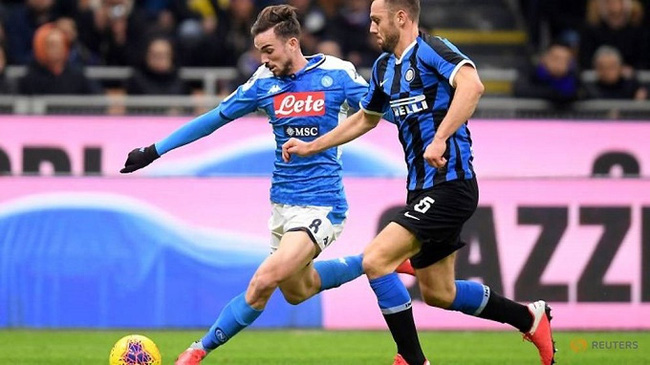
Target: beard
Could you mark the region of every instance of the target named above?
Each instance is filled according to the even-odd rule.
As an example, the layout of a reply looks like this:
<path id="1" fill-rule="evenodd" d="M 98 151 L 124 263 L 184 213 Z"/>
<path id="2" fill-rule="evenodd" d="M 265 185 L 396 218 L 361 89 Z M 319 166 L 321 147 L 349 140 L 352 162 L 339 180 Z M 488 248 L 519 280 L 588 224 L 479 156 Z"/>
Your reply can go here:
<path id="1" fill-rule="evenodd" d="M 290 73 L 293 65 L 291 60 L 290 62 L 290 60 L 285 63 L 276 65 L 273 71 L 271 72 L 277 77 L 281 77 L 288 76 Z"/>
<path id="2" fill-rule="evenodd" d="M 399 41 L 400 37 L 399 33 L 396 29 L 395 31 L 390 33 L 386 33 L 383 42 L 381 46 L 382 51 L 390 53 L 394 53 L 393 52 Z"/>

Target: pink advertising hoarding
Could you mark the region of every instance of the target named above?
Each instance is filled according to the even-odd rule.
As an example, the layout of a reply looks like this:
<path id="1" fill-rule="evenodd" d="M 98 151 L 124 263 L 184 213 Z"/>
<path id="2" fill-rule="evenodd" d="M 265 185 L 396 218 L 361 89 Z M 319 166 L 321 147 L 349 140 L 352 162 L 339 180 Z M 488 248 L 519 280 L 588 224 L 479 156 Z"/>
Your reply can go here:
<path id="1" fill-rule="evenodd" d="M 487 180 L 480 181 L 481 193 L 479 210 L 465 228 L 464 235 L 469 244 L 458 255 L 457 275 L 462 278 L 475 278 L 510 297 L 524 302 L 544 298 L 549 300 L 554 308 L 556 329 L 650 329 L 650 193 L 650 180 Z M 349 225 L 341 240 L 355 247 L 376 229 L 379 215 L 390 206 L 401 204 L 402 183 L 395 180 L 365 182 L 357 181 L 345 184 L 350 197 L 351 213 Z M 328 328 L 384 328 L 383 319 L 376 308 L 376 301 L 365 280 L 359 280 L 324 294 L 324 326 Z M 445 329 L 498 329 L 504 326 L 464 315 L 431 308 L 416 300 L 413 307 L 418 326 L 422 328 Z M 404 275 L 404 281 L 410 289 L 414 287 L 414 279 Z M 381 191 L 381 198 L 367 192 L 370 183 L 375 191 Z M 343 254 L 347 247 L 343 244 L 332 249 Z"/>
<path id="2" fill-rule="evenodd" d="M 632 173 L 639 172 L 643 176 L 650 176 L 650 144 L 646 143 L 650 132 L 650 123 L 626 122 L 516 121 L 472 120 L 470 124 L 474 145 L 476 170 L 482 178 L 541 177 L 580 177 L 591 176 L 594 169 L 610 171 L 615 175 L 622 174 L 622 165 Z M 0 171 L 18 175 L 24 172 L 48 175 L 55 171 L 70 172 L 74 175 L 116 175 L 123 163 L 127 153 L 135 147 L 148 145 L 161 139 L 190 119 L 188 118 L 164 117 L 37 117 L 0 116 Z M 253 149 L 267 149 L 271 154 L 274 146 L 270 125 L 264 118 L 250 117 L 233 122 L 200 141 L 171 152 L 156 163 L 157 169 L 142 174 L 177 175 L 180 167 L 192 161 L 205 160 Z M 388 122 L 381 122 L 377 128 L 343 148 L 359 150 L 381 159 L 398 170 L 404 168 L 403 154 L 396 135 L 396 128 Z"/>
<path id="3" fill-rule="evenodd" d="M 464 232 L 469 245 L 458 254 L 458 273 L 460 277 L 471 277 L 484 281 L 494 289 L 521 301 L 547 298 L 554 308 L 556 329 L 650 329 L 650 193 L 650 181 L 643 179 L 583 179 L 543 180 L 535 179 L 501 180 L 484 179 L 480 182 L 481 197 L 479 210 Z M 249 238 L 252 246 L 269 241 L 266 225 L 269 214 L 268 178 L 97 178 L 4 177 L 0 191 L 0 217 L 26 206 L 63 198 L 73 204 L 101 198 L 112 203 L 144 208 L 168 218 L 188 230 L 215 230 Z M 345 185 L 351 207 L 347 225 L 340 239 L 323 254 L 324 259 L 360 252 L 376 233 L 383 213 L 390 208 L 401 205 L 405 196 L 403 179 L 380 179 L 346 178 Z M 360 279 L 323 294 L 323 323 L 326 328 L 385 328 L 366 279 Z M 427 307 L 417 300 L 417 291 L 413 291 L 415 316 L 419 327 L 425 329 L 461 328 L 466 329 L 494 329 L 505 327 L 482 320 Z M 415 279 L 403 276 L 405 284 L 413 289 Z"/>

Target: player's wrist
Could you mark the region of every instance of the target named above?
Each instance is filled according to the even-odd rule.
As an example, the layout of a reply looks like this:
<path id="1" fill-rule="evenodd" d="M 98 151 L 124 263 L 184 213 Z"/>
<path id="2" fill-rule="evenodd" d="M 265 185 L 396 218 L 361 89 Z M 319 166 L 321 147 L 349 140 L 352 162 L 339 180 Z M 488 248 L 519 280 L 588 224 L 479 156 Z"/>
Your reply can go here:
<path id="1" fill-rule="evenodd" d="M 317 139 L 307 143 L 306 146 L 307 151 L 309 155 L 321 152 L 327 148 L 323 148 L 323 146 L 322 142 L 319 138 Z"/>
<path id="2" fill-rule="evenodd" d="M 443 133 L 436 132 L 433 139 L 435 141 L 446 142 L 449 137 L 450 136 L 446 135 Z"/>

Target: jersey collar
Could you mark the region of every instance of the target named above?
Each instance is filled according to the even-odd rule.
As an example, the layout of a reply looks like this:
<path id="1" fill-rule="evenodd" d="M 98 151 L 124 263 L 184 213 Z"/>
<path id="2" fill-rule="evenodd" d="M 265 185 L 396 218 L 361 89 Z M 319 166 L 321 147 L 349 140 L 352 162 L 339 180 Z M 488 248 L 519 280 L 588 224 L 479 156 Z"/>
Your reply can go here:
<path id="1" fill-rule="evenodd" d="M 299 76 L 321 65 L 325 60 L 325 55 L 321 53 L 318 54 L 304 57 L 307 59 L 307 64 L 300 70 L 294 74 L 288 77 L 294 78 Z"/>
<path id="2" fill-rule="evenodd" d="M 397 65 L 401 64 L 401 63 L 404 58 L 416 44 L 417 42 L 417 38 L 405 48 L 404 51 L 399 59 L 396 58 L 396 60 L 395 64 Z"/>

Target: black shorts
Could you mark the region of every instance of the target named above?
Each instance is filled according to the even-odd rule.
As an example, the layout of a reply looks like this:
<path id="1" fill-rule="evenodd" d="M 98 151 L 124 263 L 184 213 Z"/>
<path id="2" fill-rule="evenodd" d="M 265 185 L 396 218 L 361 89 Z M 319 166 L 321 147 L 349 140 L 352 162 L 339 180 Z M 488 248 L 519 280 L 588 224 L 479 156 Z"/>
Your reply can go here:
<path id="1" fill-rule="evenodd" d="M 465 245 L 460 239 L 461 232 L 463 225 L 472 215 L 477 208 L 478 200 L 478 188 L 476 178 L 468 180 L 454 180 L 436 184 L 433 188 L 414 192 L 409 191 L 407 199 L 407 206 L 396 214 L 392 221 L 404 227 L 416 236 L 421 244 L 421 250 L 411 258 L 413 268 L 423 268 L 440 261 Z"/>

